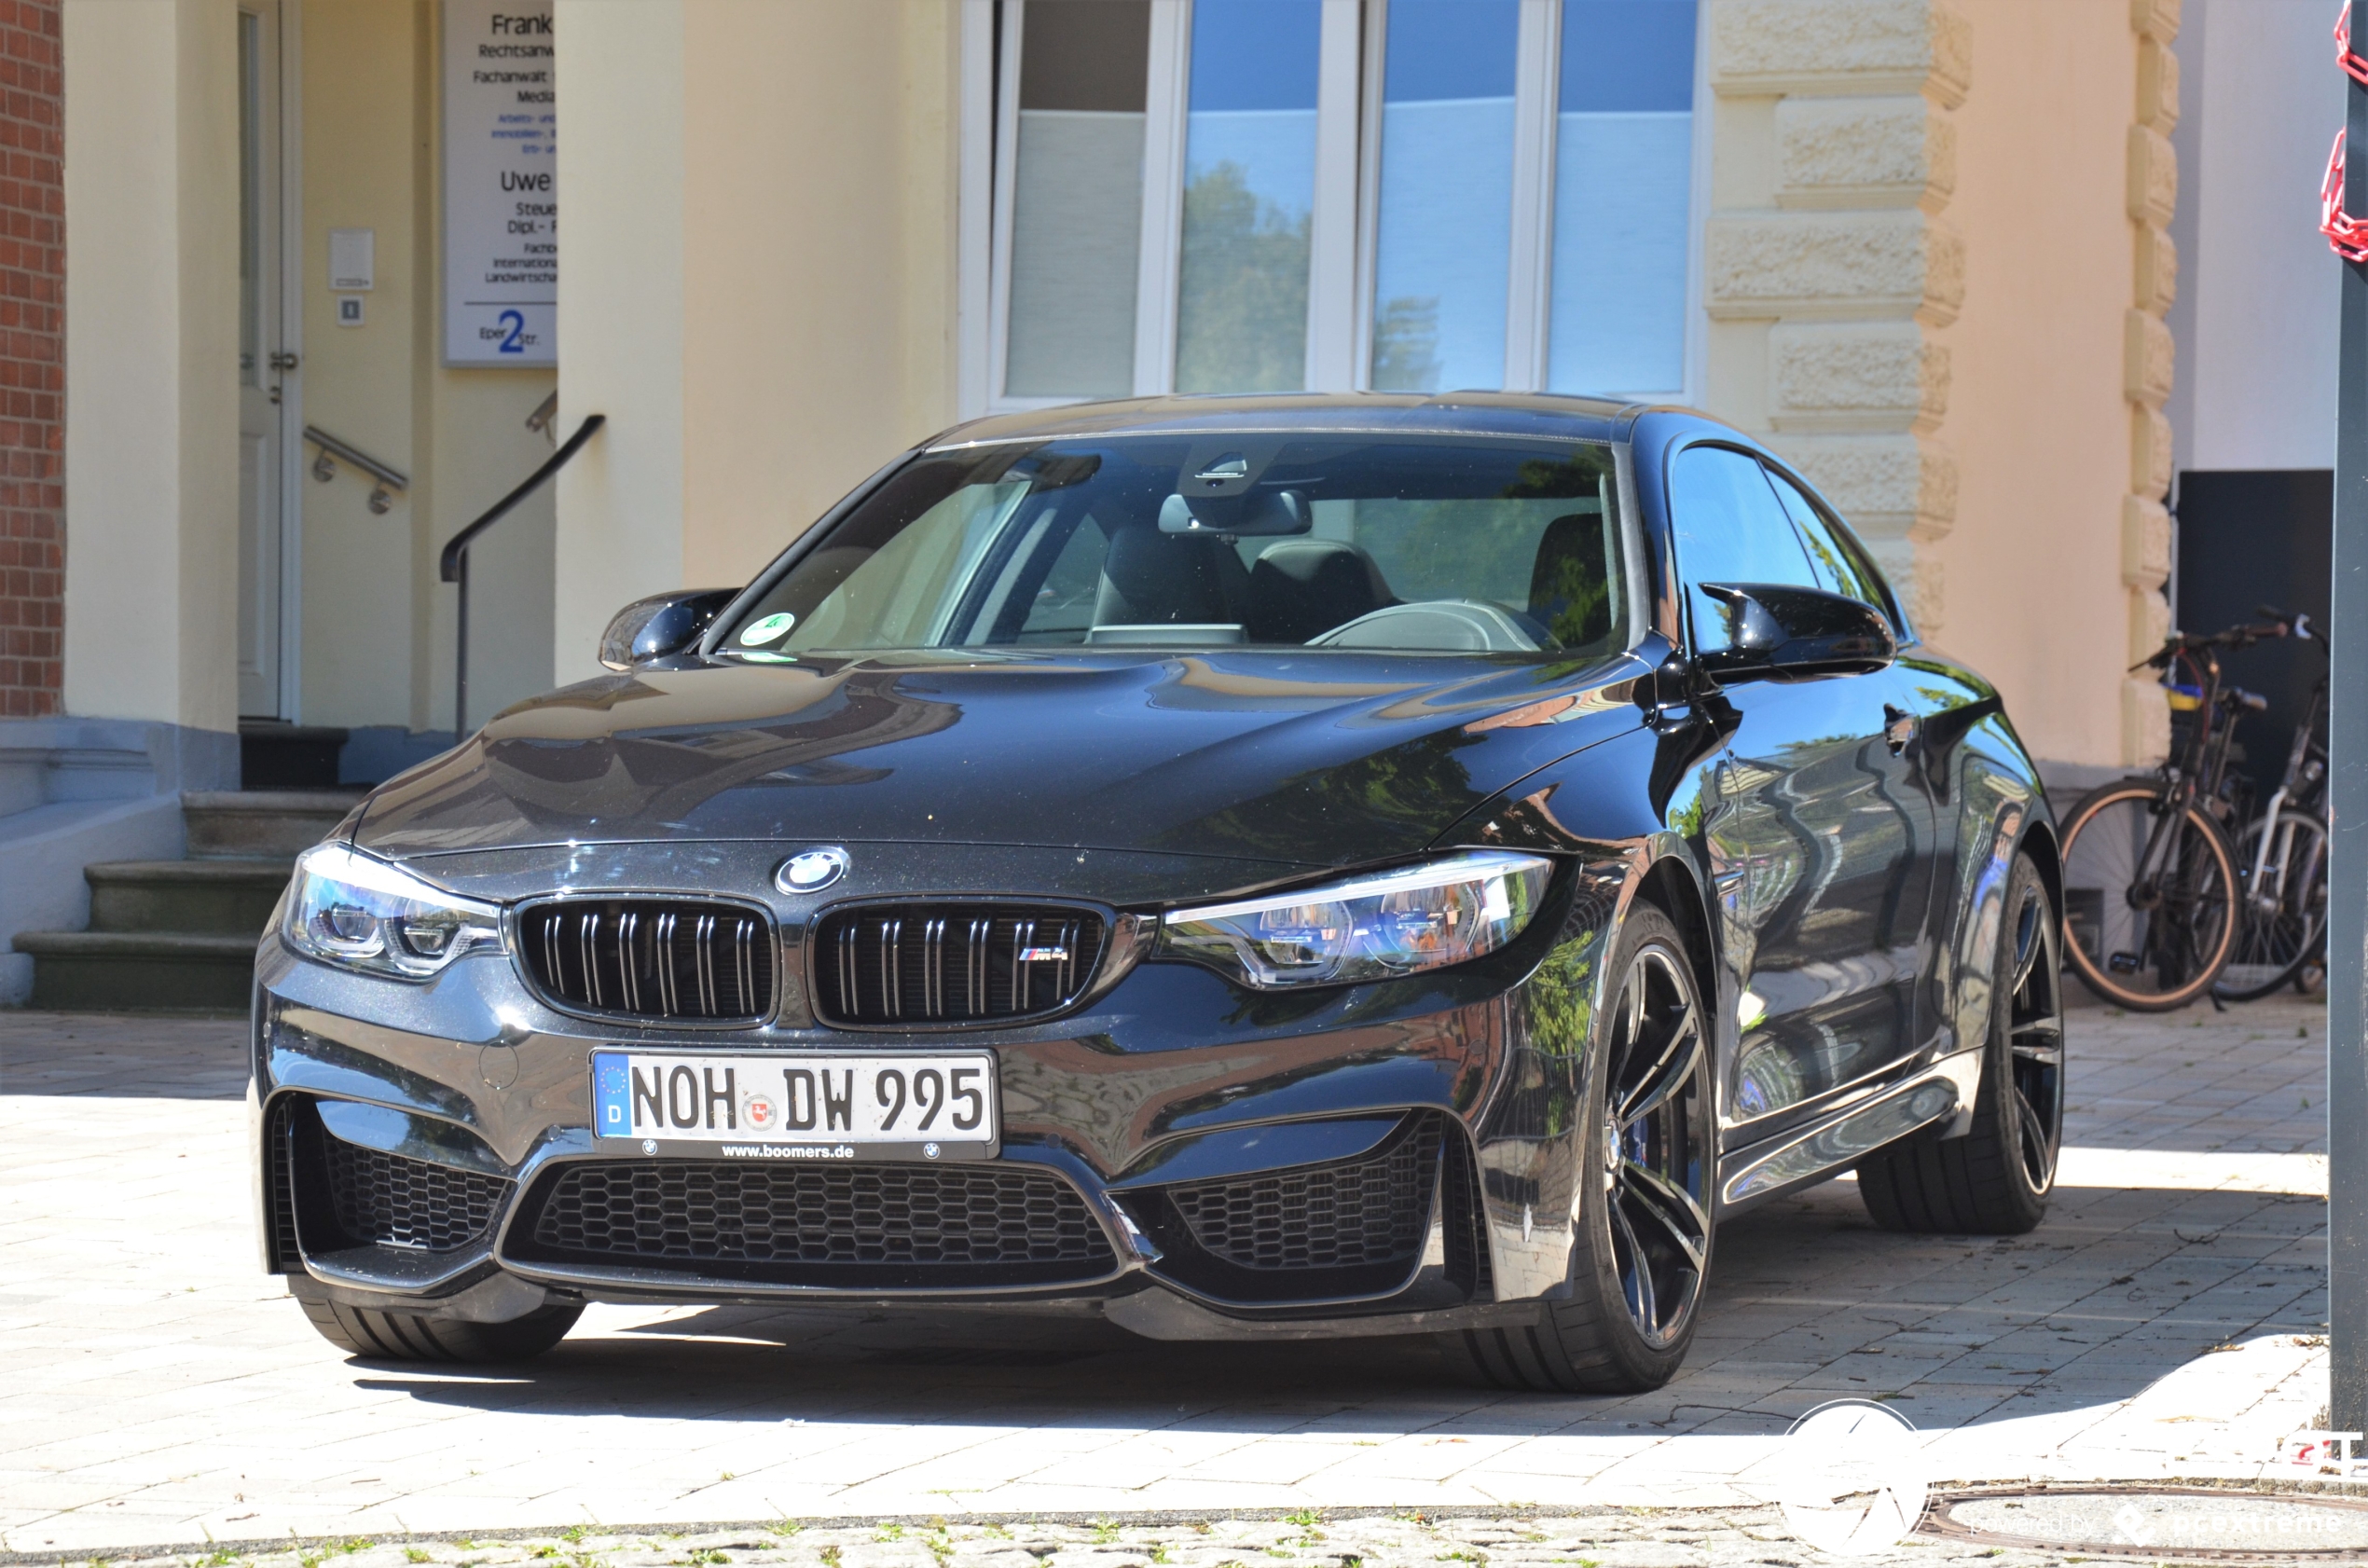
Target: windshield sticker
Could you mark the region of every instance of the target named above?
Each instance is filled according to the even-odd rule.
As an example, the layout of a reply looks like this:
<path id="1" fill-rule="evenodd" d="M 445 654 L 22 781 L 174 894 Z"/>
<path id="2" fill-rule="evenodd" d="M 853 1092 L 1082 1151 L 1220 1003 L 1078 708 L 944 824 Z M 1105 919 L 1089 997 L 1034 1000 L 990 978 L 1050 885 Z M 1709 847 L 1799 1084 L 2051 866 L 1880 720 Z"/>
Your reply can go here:
<path id="1" fill-rule="evenodd" d="M 784 612 L 766 615 L 746 626 L 739 634 L 738 640 L 743 646 L 751 646 L 774 640 L 786 634 L 794 624 L 796 618 L 793 613 Z"/>

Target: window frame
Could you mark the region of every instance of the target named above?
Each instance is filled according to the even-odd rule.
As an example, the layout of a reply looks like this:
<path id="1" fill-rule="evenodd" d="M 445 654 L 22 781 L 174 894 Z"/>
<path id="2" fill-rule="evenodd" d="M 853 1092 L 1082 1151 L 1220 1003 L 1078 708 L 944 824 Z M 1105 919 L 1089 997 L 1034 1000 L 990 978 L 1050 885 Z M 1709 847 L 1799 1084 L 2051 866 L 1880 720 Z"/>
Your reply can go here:
<path id="1" fill-rule="evenodd" d="M 1370 389 L 1383 80 L 1386 59 L 1387 0 L 1321 0 L 1315 175 L 1312 204 L 1305 386 L 1311 393 Z M 957 233 L 957 397 L 959 418 L 1029 411 L 1090 400 L 1085 397 L 1006 395 L 1008 367 L 1012 208 L 1017 171 L 1017 91 L 1027 0 L 961 0 L 959 152 Z M 1540 393 L 1550 379 L 1552 261 L 1563 0 L 1521 0 L 1504 392 Z M 1192 0 L 1151 0 L 1132 396 L 1172 393 L 1176 362 L 1184 177 L 1189 129 Z M 1703 301 L 1703 247 L 1710 192 L 1713 100 L 1708 84 L 1709 0 L 1696 0 L 1682 387 L 1621 391 L 1646 401 L 1699 402 L 1706 373 L 1709 316 Z"/>

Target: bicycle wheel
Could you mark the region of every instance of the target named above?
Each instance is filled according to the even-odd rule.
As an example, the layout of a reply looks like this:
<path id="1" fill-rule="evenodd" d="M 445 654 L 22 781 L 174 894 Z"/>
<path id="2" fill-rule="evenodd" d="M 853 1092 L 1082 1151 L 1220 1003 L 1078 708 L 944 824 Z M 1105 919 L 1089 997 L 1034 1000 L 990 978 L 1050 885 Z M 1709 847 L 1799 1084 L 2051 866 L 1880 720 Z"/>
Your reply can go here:
<path id="1" fill-rule="evenodd" d="M 2266 995 L 2294 979 L 2323 940 L 2327 909 L 2325 826 L 2313 813 L 2296 808 L 2280 810 L 2265 855 L 2263 850 L 2264 820 L 2250 822 L 2237 844 L 2237 885 L 2243 892 L 2237 905 L 2237 932 L 2227 965 L 2212 989 L 2225 1000 L 2252 1000 Z"/>
<path id="2" fill-rule="evenodd" d="M 2191 805 L 2172 822 L 2153 780 L 2129 779 L 2095 790 L 2075 806 L 2063 829 L 2068 954 L 2074 972 L 2090 991 L 2112 1003 L 2135 1011 L 2167 1012 L 2204 996 L 2228 959 L 2237 930 L 2232 891 L 2237 886 L 2236 860 L 2226 835 L 2204 810 Z"/>

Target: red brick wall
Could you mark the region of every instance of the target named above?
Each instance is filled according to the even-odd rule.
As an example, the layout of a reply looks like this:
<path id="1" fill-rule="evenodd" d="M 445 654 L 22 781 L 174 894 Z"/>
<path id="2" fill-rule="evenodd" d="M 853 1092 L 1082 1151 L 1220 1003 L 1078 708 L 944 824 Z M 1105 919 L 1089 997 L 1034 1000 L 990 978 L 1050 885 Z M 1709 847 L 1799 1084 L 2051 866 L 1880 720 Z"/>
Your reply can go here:
<path id="1" fill-rule="evenodd" d="M 62 477 L 64 245 L 62 153 L 61 0 L 0 0 L 0 718 L 45 715 L 60 711 L 62 681 L 64 512 Z"/>

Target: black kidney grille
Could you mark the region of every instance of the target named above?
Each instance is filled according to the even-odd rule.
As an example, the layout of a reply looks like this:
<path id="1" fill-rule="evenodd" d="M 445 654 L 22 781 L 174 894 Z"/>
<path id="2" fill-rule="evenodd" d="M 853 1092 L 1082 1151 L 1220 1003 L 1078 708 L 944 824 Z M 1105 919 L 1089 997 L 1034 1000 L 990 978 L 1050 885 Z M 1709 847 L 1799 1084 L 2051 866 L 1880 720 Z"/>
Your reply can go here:
<path id="1" fill-rule="evenodd" d="M 1164 1190 L 1202 1250 L 1238 1268 L 1264 1271 L 1315 1271 L 1384 1265 L 1411 1267 L 1425 1246 L 1442 1135 L 1437 1117 L 1424 1116 L 1411 1135 L 1398 1136 L 1373 1157 L 1354 1162 L 1171 1187 Z"/>
<path id="2" fill-rule="evenodd" d="M 622 1015 L 710 1022 L 757 1023 L 770 1016 L 774 1007 L 777 961 L 770 922 L 761 914 L 730 904 L 646 899 L 570 901 L 531 906 L 519 916 L 520 945 L 531 977 L 545 993 L 566 1006 Z"/>
<path id="3" fill-rule="evenodd" d="M 864 1025 L 1012 1019 L 1055 1011 L 1074 1001 L 1091 982 L 1105 942 L 1103 920 L 1092 912 L 1058 906 L 945 903 L 912 903 L 836 911 L 819 921 L 814 943 L 817 1012 L 828 1023 Z"/>
<path id="4" fill-rule="evenodd" d="M 1053 1172 L 998 1164 L 825 1168 L 655 1161 L 565 1165 L 541 1202 L 531 1233 L 536 1250 L 610 1261 L 838 1265 L 1075 1265 L 1068 1272 L 1082 1278 L 1113 1266 L 1108 1245 L 1079 1192 Z"/>
<path id="5" fill-rule="evenodd" d="M 498 1177 L 400 1156 L 349 1143 L 331 1135 L 323 1138 L 332 1205 L 339 1230 L 354 1242 L 436 1251 L 458 1248 L 485 1234 L 498 1213 L 509 1183 Z"/>

